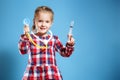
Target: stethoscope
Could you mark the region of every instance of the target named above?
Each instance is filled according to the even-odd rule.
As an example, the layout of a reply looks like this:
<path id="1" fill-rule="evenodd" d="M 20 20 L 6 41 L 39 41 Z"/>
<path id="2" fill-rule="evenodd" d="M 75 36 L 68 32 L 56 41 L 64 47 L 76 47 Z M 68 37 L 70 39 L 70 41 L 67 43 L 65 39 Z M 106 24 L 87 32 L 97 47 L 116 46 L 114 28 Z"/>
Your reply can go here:
<path id="1" fill-rule="evenodd" d="M 36 36 L 36 39 L 44 43 L 45 45 L 46 46 L 41 46 L 35 43 L 32 38 L 30 34 L 30 33 L 26 33 L 27 36 L 29 40 L 32 44 L 38 48 L 47 49 L 48 47 L 48 45 L 47 45 L 50 40 L 52 39 L 53 35 L 51 30 L 48 30 L 49 34 L 50 32 L 50 37 L 47 41 L 47 39 L 43 39 L 45 40 L 39 38 L 39 37 L 35 35 L 35 33 L 31 31 L 32 36 L 33 34 L 35 38 Z M 31 21 L 27 18 L 26 17 L 23 21 L 23 24 L 27 26 L 29 26 L 30 22 Z"/>
<path id="2" fill-rule="evenodd" d="M 32 34 L 39 40 L 45 44 L 47 46 L 41 46 L 35 43 L 31 37 L 29 33 L 26 33 L 27 36 L 31 43 L 33 44 L 38 48 L 43 48 L 44 49 L 48 47 L 47 45 L 50 40 L 51 40 L 53 35 L 51 31 L 50 30 L 48 31 L 50 34 L 50 38 L 47 40 L 43 40 L 39 38 L 39 37 L 35 35 L 35 33 L 31 31 L 31 35 Z M 25 18 L 23 21 L 23 24 L 27 26 L 29 26 L 30 22 L 29 18 Z M 69 33 L 67 34 L 72 35 L 72 31 L 74 23 L 74 21 L 72 21 L 70 25 L 69 32 Z M 68 42 L 70 41 L 69 39 Z"/>

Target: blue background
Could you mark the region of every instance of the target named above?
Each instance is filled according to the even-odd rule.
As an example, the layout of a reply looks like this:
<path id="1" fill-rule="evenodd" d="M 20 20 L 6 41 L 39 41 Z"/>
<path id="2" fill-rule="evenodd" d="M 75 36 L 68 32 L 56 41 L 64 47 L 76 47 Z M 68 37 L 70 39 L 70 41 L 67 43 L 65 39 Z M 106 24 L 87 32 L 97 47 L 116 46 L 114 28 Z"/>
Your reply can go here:
<path id="1" fill-rule="evenodd" d="M 44 5 L 48 6 L 52 8 L 55 14 L 54 22 L 52 27 L 51 29 L 54 34 L 58 35 L 64 45 L 67 40 L 67 34 L 69 30 L 69 26 L 71 21 L 74 20 L 75 24 L 73 29 L 73 33 L 75 40 L 75 50 L 73 54 L 68 58 L 65 58 L 61 57 L 58 53 L 56 56 L 58 65 L 60 70 L 61 70 L 64 80 L 120 80 L 120 0 L 0 0 L 0 80 L 21 80 L 22 76 L 27 64 L 28 55 L 23 55 L 25 56 L 20 55 L 18 49 L 18 43 L 20 35 L 23 33 L 23 19 L 26 17 L 30 18 L 31 22 L 30 24 L 32 27 L 32 22 L 34 11 L 38 6 Z"/>

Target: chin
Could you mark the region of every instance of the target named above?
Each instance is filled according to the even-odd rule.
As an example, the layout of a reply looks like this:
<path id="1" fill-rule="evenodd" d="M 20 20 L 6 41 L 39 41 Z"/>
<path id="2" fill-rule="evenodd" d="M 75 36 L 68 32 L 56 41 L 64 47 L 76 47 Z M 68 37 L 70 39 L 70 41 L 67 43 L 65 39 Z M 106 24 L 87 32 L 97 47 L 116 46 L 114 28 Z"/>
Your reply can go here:
<path id="1" fill-rule="evenodd" d="M 48 32 L 46 31 L 38 31 L 38 33 L 42 34 L 46 34 Z"/>
<path id="2" fill-rule="evenodd" d="M 48 32 L 46 31 L 41 31 L 41 33 L 45 34 L 46 33 Z"/>

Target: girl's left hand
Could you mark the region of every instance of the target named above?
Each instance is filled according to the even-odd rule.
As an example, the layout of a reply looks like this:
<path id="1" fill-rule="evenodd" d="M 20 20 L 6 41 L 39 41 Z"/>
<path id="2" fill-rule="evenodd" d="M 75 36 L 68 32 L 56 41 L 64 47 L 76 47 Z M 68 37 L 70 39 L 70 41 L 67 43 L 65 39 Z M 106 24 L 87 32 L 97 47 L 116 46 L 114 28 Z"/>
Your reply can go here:
<path id="1" fill-rule="evenodd" d="M 68 41 L 67 42 L 68 44 L 73 46 L 75 42 L 73 41 L 75 41 L 72 35 L 73 34 L 68 34 Z"/>

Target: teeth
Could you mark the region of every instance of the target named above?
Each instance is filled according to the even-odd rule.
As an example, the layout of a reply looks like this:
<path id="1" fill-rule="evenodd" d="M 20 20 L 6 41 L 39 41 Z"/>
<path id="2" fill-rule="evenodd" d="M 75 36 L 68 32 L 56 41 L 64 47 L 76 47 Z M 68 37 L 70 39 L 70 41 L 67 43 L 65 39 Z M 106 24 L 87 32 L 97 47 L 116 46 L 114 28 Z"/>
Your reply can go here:
<path id="1" fill-rule="evenodd" d="M 44 30 L 46 29 L 41 29 Z"/>
<path id="2" fill-rule="evenodd" d="M 46 29 L 44 28 L 39 28 L 42 29 Z"/>

